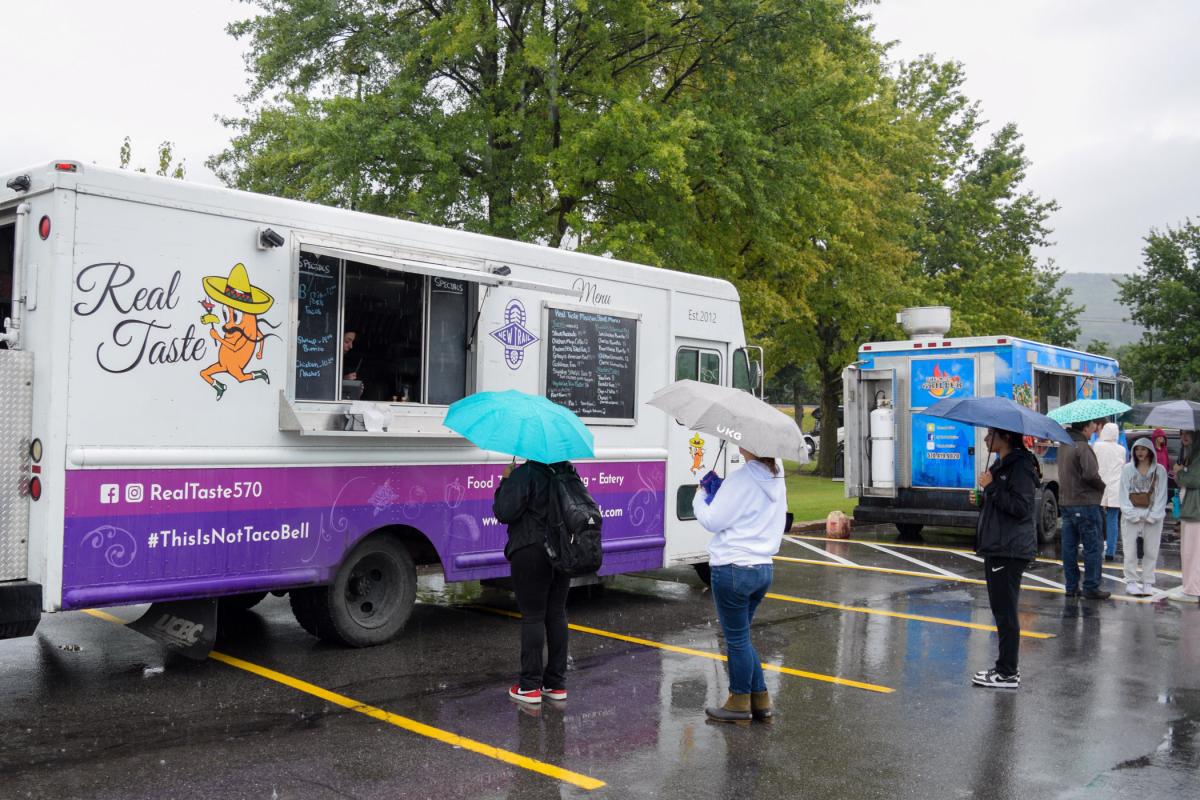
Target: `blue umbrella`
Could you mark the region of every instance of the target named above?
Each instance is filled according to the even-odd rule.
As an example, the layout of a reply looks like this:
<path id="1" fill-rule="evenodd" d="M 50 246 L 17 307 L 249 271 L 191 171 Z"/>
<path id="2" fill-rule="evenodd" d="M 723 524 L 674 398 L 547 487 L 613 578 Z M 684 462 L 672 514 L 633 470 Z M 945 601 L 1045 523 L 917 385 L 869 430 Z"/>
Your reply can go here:
<path id="1" fill-rule="evenodd" d="M 594 457 L 594 441 L 592 433 L 572 411 L 543 397 L 512 390 L 500 392 L 480 392 L 457 401 L 449 407 L 443 424 L 463 436 L 482 449 L 504 453 L 544 463 Z"/>
<path id="2" fill-rule="evenodd" d="M 942 400 L 919 413 L 961 422 L 978 427 L 990 427 L 1068 444 L 1074 443 L 1066 430 L 1059 424 L 1046 416 L 1031 410 L 1010 399 L 1001 397 L 968 397 Z"/>

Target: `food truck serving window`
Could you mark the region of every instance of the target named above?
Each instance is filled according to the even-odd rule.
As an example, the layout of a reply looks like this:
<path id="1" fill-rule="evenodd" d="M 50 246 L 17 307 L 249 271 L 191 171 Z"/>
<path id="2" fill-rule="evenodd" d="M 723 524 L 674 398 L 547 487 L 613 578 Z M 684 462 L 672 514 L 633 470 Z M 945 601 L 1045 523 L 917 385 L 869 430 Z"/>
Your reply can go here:
<path id="1" fill-rule="evenodd" d="M 298 272 L 295 387 L 297 400 L 331 401 L 352 400 L 423 403 L 445 405 L 463 397 L 467 390 L 469 359 L 466 345 L 470 320 L 469 308 L 474 284 L 461 278 L 421 274 L 322 253 L 301 251 Z"/>

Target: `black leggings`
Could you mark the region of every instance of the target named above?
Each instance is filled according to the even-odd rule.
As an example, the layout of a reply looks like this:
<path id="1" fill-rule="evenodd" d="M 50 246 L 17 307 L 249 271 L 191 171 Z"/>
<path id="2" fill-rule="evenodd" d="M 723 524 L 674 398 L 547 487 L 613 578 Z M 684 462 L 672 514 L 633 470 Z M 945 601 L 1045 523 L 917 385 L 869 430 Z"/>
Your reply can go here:
<path id="1" fill-rule="evenodd" d="M 555 570 L 540 543 L 517 549 L 511 556 L 511 572 L 517 603 L 521 613 L 521 660 L 520 689 L 527 690 L 543 688 L 564 690 L 568 651 L 568 632 L 566 612 L 566 603 L 570 580 L 566 575 Z M 543 671 L 543 647 L 547 647 L 547 660 Z"/>
<path id="2" fill-rule="evenodd" d="M 999 657 L 995 664 L 996 671 L 1005 676 L 1017 675 L 1020 633 L 1017 605 L 1022 576 L 1029 562 L 1023 559 L 992 557 L 985 557 L 984 565 L 989 601 L 999 634 Z"/>

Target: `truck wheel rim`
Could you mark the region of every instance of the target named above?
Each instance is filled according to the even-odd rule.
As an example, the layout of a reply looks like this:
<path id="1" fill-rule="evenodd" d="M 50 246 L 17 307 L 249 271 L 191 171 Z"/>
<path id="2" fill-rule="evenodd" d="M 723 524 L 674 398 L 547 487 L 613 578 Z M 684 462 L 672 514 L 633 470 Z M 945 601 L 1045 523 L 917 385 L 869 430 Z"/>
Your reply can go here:
<path id="1" fill-rule="evenodd" d="M 399 566 L 395 561 L 380 553 L 372 553 L 365 556 L 354 565 L 346 582 L 345 603 L 349 615 L 354 622 L 365 628 L 378 628 L 388 623 L 399 605 L 401 574 Z"/>

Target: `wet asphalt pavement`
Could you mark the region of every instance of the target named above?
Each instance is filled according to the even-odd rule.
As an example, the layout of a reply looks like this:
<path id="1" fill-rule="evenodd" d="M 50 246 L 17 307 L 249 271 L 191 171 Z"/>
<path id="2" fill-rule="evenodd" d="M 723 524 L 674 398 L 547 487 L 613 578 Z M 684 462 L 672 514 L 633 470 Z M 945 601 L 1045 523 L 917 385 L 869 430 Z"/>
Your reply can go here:
<path id="1" fill-rule="evenodd" d="M 961 579 L 982 579 L 982 565 L 956 552 L 800 539 L 783 544 L 771 592 L 792 598 L 763 601 L 752 634 L 763 661 L 783 670 L 766 672 L 778 712 L 775 724 L 741 727 L 706 724 L 702 707 L 725 699 L 724 663 L 705 656 L 721 650 L 710 594 L 689 568 L 619 578 L 600 593 L 572 598 L 571 632 L 570 700 L 529 711 L 506 698 L 516 670 L 518 625 L 511 594 L 472 583 L 445 587 L 434 577 L 423 578 L 422 599 L 403 638 L 388 646 L 354 652 L 318 643 L 295 624 L 286 598 L 269 598 L 245 616 L 224 619 L 217 652 L 234 658 L 193 662 L 165 658 L 158 645 L 105 619 L 79 613 L 47 616 L 33 638 L 0 642 L 0 798 L 823 798 L 1200 798 L 1200 606 L 1066 599 L 1049 584 L 1062 581 L 1058 564 L 1039 563 L 1021 596 L 1022 628 L 1051 638 L 1022 638 L 1019 691 L 974 689 L 969 676 L 995 660 L 995 634 L 951 623 L 991 625 L 984 587 Z M 1164 546 L 1163 567 L 1178 571 L 1178 544 Z M 931 536 L 925 545 L 963 548 L 967 539 Z M 842 678 L 865 686 L 832 684 L 818 676 Z M 1179 577 L 1163 575 L 1160 587 L 1178 586 Z M 128 621 L 141 609 L 112 609 Z"/>

